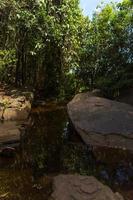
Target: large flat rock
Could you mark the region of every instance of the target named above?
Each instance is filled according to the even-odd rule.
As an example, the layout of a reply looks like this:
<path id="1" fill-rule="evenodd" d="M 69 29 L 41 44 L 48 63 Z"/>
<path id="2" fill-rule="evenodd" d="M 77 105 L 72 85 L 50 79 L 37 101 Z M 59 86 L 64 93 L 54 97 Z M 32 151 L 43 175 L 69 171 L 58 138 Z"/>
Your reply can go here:
<path id="1" fill-rule="evenodd" d="M 68 104 L 68 113 L 71 120 L 77 132 L 81 136 L 85 143 L 95 145 L 115 147 L 125 148 L 128 149 L 133 150 L 133 108 L 132 106 L 127 104 L 109 100 L 107 99 L 88 95 L 90 94 L 88 93 L 83 93 L 75 96 L 72 101 Z"/>
<path id="2" fill-rule="evenodd" d="M 122 196 L 121 195 L 117 193 L 113 193 L 111 189 L 108 187 L 99 182 L 97 179 L 91 176 L 71 175 L 59 175 L 54 178 L 53 187 L 53 192 L 51 196 L 50 200 L 124 200 Z"/>

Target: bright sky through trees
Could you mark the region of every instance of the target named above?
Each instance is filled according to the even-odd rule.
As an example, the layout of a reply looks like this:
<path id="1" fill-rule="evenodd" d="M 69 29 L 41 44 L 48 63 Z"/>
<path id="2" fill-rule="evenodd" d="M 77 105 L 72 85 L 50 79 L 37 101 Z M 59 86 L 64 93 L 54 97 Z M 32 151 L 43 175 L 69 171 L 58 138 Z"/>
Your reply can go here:
<path id="1" fill-rule="evenodd" d="M 98 4 L 100 4 L 102 2 L 107 3 L 111 2 L 111 0 L 103 0 L 105 1 L 97 0 L 80 0 L 80 4 L 82 9 L 83 9 L 83 13 L 86 15 L 89 15 L 91 17 L 93 12 L 94 12 Z M 121 0 L 112 0 L 113 3 L 114 2 L 121 2 Z"/>

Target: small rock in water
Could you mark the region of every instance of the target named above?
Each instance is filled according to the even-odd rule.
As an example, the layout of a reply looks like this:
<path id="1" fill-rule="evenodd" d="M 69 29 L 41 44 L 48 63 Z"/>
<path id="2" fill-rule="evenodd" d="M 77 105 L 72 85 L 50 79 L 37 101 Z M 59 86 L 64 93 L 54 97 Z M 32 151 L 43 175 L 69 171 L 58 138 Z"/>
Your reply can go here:
<path id="1" fill-rule="evenodd" d="M 15 155 L 15 148 L 10 147 L 6 147 L 2 149 L 0 153 L 1 156 L 10 157 L 16 156 Z"/>

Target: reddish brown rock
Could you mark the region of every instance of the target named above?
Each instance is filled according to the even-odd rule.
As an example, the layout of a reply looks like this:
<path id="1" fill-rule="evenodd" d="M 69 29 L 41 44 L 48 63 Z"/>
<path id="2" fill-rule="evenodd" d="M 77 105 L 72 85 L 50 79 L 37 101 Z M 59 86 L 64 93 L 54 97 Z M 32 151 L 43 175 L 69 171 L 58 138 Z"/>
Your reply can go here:
<path id="1" fill-rule="evenodd" d="M 16 90 L 11 90 L 7 88 L 2 88 L 4 89 L 0 90 L 0 146 L 5 143 L 11 143 L 14 141 L 19 141 L 20 139 L 20 134 L 21 124 L 23 124 L 28 118 L 31 108 L 31 103 L 33 99 L 33 94 L 30 92 L 24 92 Z"/>
<path id="2" fill-rule="evenodd" d="M 12 145 L 17 143 L 17 145 L 19 144 L 21 133 L 21 124 L 13 121 L 5 121 L 7 122 L 0 123 L 0 153 L 4 146 L 5 147 L 12 146 Z"/>
<path id="3" fill-rule="evenodd" d="M 3 86 L 0 90 L 0 119 L 5 120 L 5 121 L 8 120 L 26 120 L 30 112 L 31 108 L 31 104 L 33 100 L 33 94 L 32 92 L 24 91 L 13 89 Z"/>
<path id="4" fill-rule="evenodd" d="M 24 104 L 19 107 L 16 107 L 12 105 L 12 107 L 7 108 L 4 110 L 3 115 L 4 120 L 18 120 L 16 121 L 21 120 L 26 120 L 28 118 L 31 108 L 31 104 L 29 102 L 25 102 Z"/>

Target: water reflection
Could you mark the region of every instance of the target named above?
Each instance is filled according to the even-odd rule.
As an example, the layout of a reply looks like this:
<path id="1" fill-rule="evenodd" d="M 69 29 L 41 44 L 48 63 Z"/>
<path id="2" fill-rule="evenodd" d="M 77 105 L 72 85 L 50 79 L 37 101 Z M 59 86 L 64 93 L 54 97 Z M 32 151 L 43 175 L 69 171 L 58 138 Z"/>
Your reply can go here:
<path id="1" fill-rule="evenodd" d="M 130 200 L 133 200 L 129 196 L 129 191 L 131 192 L 133 189 L 133 153 L 123 150 L 103 148 L 99 148 L 90 146 L 86 146 L 80 139 L 72 130 L 69 125 L 66 110 L 66 108 L 62 106 L 52 105 L 52 108 L 46 105 L 42 108 L 37 108 L 32 111 L 31 116 L 30 123 L 22 137 L 21 146 L 21 150 L 17 155 L 15 160 L 11 163 L 10 167 L 7 165 L 9 168 L 17 169 L 21 169 L 23 174 L 24 170 L 30 169 L 30 174 L 29 176 L 27 172 L 27 181 L 31 175 L 33 183 L 29 187 L 32 187 L 34 182 L 36 182 L 39 177 L 46 175 L 50 177 L 56 174 L 63 173 L 78 173 L 84 175 L 93 175 L 116 190 L 121 192 L 125 191 L 124 195 Z M 40 200 L 43 199 L 41 195 L 40 193 Z M 33 195 L 32 199 L 35 199 Z M 10 179 L 10 184 L 12 181 Z M 128 190 L 128 194 L 126 193 Z"/>
<path id="2" fill-rule="evenodd" d="M 101 179 L 110 185 L 121 185 L 129 183 L 133 180 L 133 163 L 132 165 L 133 158 L 133 154 L 127 151 L 115 149 L 107 148 L 99 148 L 88 146 L 82 143 L 80 139 L 73 133 L 69 126 L 67 114 L 65 108 L 58 109 L 58 106 L 57 109 L 47 110 L 47 109 L 42 112 L 32 112 L 32 125 L 27 132 L 23 148 L 24 152 L 22 153 L 26 155 L 24 159 L 32 163 L 33 173 L 35 177 L 42 176 L 40 175 L 52 173 L 56 174 L 61 173 L 78 173 L 88 175 L 94 175 Z"/>
<path id="3" fill-rule="evenodd" d="M 58 109 L 50 112 L 48 111 L 41 113 L 36 113 L 36 112 L 32 114 L 33 125 L 27 130 L 26 137 L 23 142 L 23 146 L 24 154 L 26 155 L 25 160 L 27 160 L 32 163 L 32 165 L 35 177 L 36 175 L 38 176 L 47 173 L 55 173 L 60 171 L 61 167 L 61 155 L 63 143 L 63 131 L 65 127 L 66 123 L 66 112 L 63 108 L 63 110 Z"/>
<path id="4" fill-rule="evenodd" d="M 49 177 L 45 177 L 42 179 L 36 182 L 33 180 L 32 173 L 30 170 L 26 170 L 8 169 L 2 169 L 4 170 L 0 170 L 0 199 L 3 200 L 47 200 L 51 192 L 51 180 Z"/>

